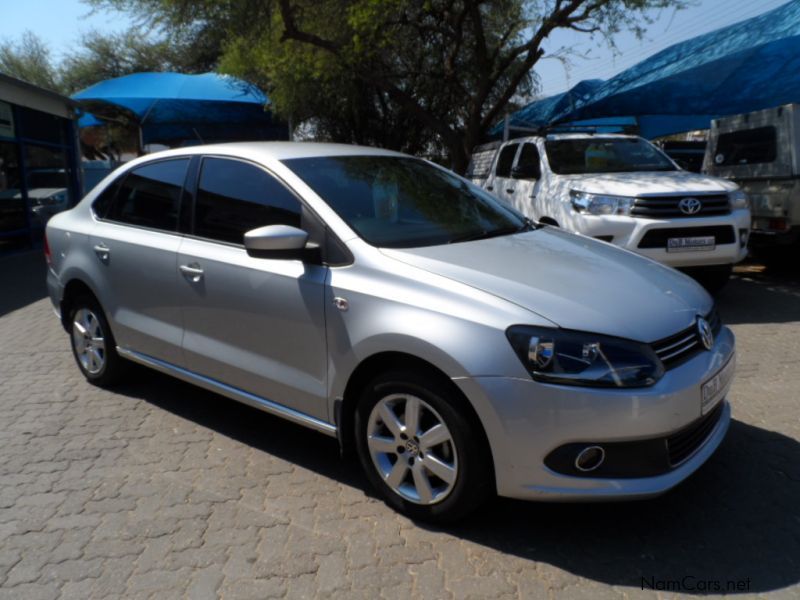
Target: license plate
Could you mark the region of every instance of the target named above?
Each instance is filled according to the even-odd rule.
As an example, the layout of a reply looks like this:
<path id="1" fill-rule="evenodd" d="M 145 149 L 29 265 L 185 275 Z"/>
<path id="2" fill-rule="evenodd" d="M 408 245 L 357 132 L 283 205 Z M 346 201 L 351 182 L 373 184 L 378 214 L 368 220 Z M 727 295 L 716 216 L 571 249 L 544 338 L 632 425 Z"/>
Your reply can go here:
<path id="1" fill-rule="evenodd" d="M 693 237 L 688 237 L 668 238 L 667 243 L 667 252 L 708 251 L 715 250 L 715 236 L 695 236 Z"/>
<path id="2" fill-rule="evenodd" d="M 724 396 L 725 391 L 733 376 L 735 369 L 735 358 L 732 357 L 723 368 L 702 385 L 701 390 L 701 414 L 704 415 L 710 411 Z"/>

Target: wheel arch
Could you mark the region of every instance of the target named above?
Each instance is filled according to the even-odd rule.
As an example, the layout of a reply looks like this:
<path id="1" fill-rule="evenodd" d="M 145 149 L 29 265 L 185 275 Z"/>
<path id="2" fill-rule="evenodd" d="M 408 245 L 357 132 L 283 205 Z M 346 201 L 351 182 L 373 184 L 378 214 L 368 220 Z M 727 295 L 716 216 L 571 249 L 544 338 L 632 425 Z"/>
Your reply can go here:
<path id="1" fill-rule="evenodd" d="M 64 288 L 61 299 L 60 304 L 61 323 L 65 331 L 69 332 L 69 315 L 74 302 L 78 298 L 84 296 L 89 296 L 95 300 L 99 305 L 99 300 L 97 295 L 90 285 L 80 278 L 73 278 L 68 281 Z"/>
<path id="2" fill-rule="evenodd" d="M 447 387 L 463 407 L 467 416 L 481 436 L 480 442 L 488 454 L 494 487 L 494 457 L 487 433 L 471 401 L 444 371 L 429 361 L 407 353 L 395 351 L 384 351 L 371 355 L 360 362 L 350 375 L 345 386 L 343 397 L 335 401 L 334 408 L 334 415 L 340 447 L 343 454 L 351 454 L 355 447 L 355 414 L 360 396 L 365 387 L 379 374 L 392 370 L 409 369 L 424 373 L 435 378 Z"/>

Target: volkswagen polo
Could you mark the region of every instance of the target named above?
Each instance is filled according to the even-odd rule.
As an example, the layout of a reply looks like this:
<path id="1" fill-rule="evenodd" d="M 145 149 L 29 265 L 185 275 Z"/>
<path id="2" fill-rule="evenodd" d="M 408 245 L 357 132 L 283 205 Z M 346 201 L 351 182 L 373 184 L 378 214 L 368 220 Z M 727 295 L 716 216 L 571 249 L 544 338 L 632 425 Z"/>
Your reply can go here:
<path id="1" fill-rule="evenodd" d="M 74 208 L 54 216 L 47 225 L 48 288 L 82 374 L 93 384 L 107 386 L 119 381 L 133 361 L 337 438 L 343 450 L 355 449 L 368 479 L 389 505 L 413 518 L 444 521 L 464 516 L 492 494 L 531 500 L 593 500 L 646 497 L 664 493 L 704 464 L 722 441 L 731 418 L 726 396 L 734 371 L 734 336 L 720 322 L 709 295 L 691 279 L 656 262 L 605 243 L 532 222 L 466 180 L 432 163 L 393 152 L 353 146 L 303 143 L 237 143 L 168 151 L 137 159 L 111 174 Z"/>

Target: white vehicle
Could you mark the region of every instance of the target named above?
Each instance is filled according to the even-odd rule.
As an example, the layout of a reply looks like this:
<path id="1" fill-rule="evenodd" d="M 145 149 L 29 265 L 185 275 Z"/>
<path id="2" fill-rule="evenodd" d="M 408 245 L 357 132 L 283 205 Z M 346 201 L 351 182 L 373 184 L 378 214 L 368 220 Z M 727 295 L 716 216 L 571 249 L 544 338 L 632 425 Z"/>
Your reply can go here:
<path id="1" fill-rule="evenodd" d="M 789 104 L 746 114 L 732 116 L 712 121 L 703 168 L 704 172 L 715 176 L 728 178 L 738 183 L 751 199 L 753 215 L 751 248 L 767 260 L 791 260 L 800 246 L 800 104 Z"/>
<path id="2" fill-rule="evenodd" d="M 615 244 L 691 274 L 712 290 L 719 289 L 727 280 L 734 264 L 746 258 L 750 225 L 750 212 L 746 195 L 731 181 L 683 171 L 663 152 L 641 137 L 627 135 L 578 133 L 560 133 L 514 139 L 503 143 L 488 144 L 475 149 L 467 177 L 532 219 Z"/>

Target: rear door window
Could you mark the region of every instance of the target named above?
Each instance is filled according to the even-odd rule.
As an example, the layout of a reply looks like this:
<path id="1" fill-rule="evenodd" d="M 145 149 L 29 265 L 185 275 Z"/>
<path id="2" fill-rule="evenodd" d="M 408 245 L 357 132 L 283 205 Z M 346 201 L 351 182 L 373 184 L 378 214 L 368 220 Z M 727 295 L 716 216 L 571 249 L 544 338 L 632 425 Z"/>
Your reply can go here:
<path id="1" fill-rule="evenodd" d="M 195 204 L 194 235 L 214 240 L 238 244 L 243 244 L 244 232 L 263 226 L 280 224 L 301 227 L 302 207 L 297 197 L 278 180 L 259 167 L 239 160 L 209 157 L 203 160 Z"/>
<path id="2" fill-rule="evenodd" d="M 512 165 L 518 148 L 518 144 L 512 144 L 503 148 L 500 153 L 495 170 L 495 175 L 498 177 L 510 178 Z"/>
<path id="3" fill-rule="evenodd" d="M 189 162 L 189 158 L 161 161 L 145 165 L 132 170 L 126 175 L 110 205 L 105 217 L 110 220 L 122 223 L 167 231 L 176 231 L 181 194 Z M 100 201 L 100 206 L 95 208 L 103 209 L 104 205 Z"/>
<path id="4" fill-rule="evenodd" d="M 718 166 L 731 166 L 774 162 L 777 154 L 777 132 L 774 126 L 763 127 L 720 134 L 718 138 L 714 161 Z"/>

